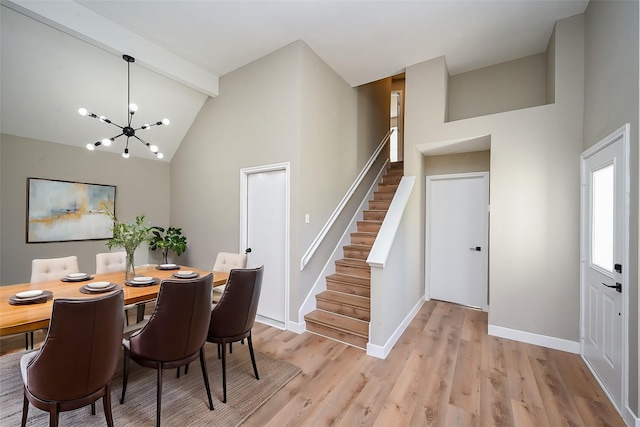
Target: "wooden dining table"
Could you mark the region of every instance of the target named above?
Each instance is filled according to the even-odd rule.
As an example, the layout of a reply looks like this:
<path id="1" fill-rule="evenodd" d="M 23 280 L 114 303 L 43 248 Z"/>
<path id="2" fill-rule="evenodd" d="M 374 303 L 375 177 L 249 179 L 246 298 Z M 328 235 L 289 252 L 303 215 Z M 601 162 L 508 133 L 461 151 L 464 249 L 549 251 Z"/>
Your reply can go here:
<path id="1" fill-rule="evenodd" d="M 52 314 L 53 300 L 44 303 L 17 305 L 11 305 L 8 299 L 20 292 L 32 290 L 52 291 L 53 299 L 61 298 L 91 298 L 102 294 L 86 294 L 79 291 L 83 286 L 92 282 L 105 281 L 114 283 L 122 287 L 124 294 L 124 304 L 131 304 L 153 300 L 157 297 L 160 286 L 160 282 L 164 279 L 174 278 L 173 274 L 179 270 L 163 270 L 157 269 L 155 264 L 136 267 L 136 275 L 156 278 L 158 283 L 150 286 L 126 286 L 124 272 L 118 272 L 92 275 L 93 279 L 85 281 L 65 282 L 61 280 L 56 280 L 0 286 L 0 337 L 47 328 Z M 227 272 L 214 272 L 213 287 L 224 285 L 229 277 Z M 201 276 L 212 272 L 191 267 L 181 266 L 180 270 L 187 270 L 196 272 Z"/>

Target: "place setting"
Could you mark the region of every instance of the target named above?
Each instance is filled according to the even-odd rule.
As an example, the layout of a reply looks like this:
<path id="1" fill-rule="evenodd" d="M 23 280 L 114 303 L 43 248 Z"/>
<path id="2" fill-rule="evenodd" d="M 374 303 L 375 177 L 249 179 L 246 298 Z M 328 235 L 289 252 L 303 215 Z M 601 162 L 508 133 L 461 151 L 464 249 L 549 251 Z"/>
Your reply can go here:
<path id="1" fill-rule="evenodd" d="M 172 263 L 169 263 L 165 264 L 161 264 L 157 265 L 156 269 L 161 270 L 176 270 L 180 269 L 180 266 L 176 264 Z"/>
<path id="2" fill-rule="evenodd" d="M 66 282 L 79 282 L 91 280 L 94 278 L 92 275 L 88 275 L 85 273 L 71 273 L 66 276 L 60 279 L 61 281 Z"/>
<path id="3" fill-rule="evenodd" d="M 159 283 L 159 279 L 153 277 L 147 276 L 137 276 L 132 279 L 125 281 L 125 284 L 129 286 L 136 287 L 141 287 L 155 285 Z"/>
<path id="4" fill-rule="evenodd" d="M 19 305 L 34 304 L 45 303 L 48 301 L 53 299 L 53 294 L 51 291 L 37 290 L 29 290 L 27 291 L 19 292 L 9 298 L 9 304 L 14 305 Z"/>
<path id="5" fill-rule="evenodd" d="M 187 270 L 182 270 L 175 273 L 173 273 L 173 277 L 180 279 L 190 279 L 198 277 L 199 275 L 198 273 L 193 271 Z"/>
<path id="6" fill-rule="evenodd" d="M 93 294 L 110 292 L 120 288 L 116 283 L 109 282 L 105 281 L 98 281 L 96 282 L 92 282 L 87 284 L 83 286 L 79 289 L 81 293 L 88 294 Z"/>

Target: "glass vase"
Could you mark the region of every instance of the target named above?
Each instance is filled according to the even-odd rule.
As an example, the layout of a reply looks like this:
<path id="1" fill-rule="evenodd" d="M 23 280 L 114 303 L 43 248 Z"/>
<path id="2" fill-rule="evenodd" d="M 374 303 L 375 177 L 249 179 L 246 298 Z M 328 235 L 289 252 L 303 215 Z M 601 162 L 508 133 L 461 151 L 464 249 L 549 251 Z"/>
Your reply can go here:
<path id="1" fill-rule="evenodd" d="M 134 252 L 128 252 L 127 251 L 126 256 L 126 257 L 125 280 L 129 280 L 133 279 L 136 275 L 135 271 L 134 258 Z"/>

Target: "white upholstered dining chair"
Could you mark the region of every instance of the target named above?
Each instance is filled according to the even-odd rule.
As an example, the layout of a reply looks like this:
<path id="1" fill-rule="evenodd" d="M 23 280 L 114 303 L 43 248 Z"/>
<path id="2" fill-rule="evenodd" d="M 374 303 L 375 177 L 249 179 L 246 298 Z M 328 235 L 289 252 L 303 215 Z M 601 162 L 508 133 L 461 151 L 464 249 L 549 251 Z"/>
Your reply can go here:
<path id="1" fill-rule="evenodd" d="M 100 253 L 96 254 L 96 274 L 100 274 L 123 271 L 124 273 L 126 266 L 126 251 L 116 252 Z"/>
<path id="2" fill-rule="evenodd" d="M 126 254 L 125 250 L 120 252 L 114 252 L 100 253 L 96 254 L 96 274 L 112 273 L 121 271 L 124 272 L 126 268 Z M 136 310 L 136 317 L 137 315 L 137 309 L 144 310 L 145 304 L 144 302 L 140 303 L 124 305 L 125 315 L 125 320 L 124 335 L 128 334 L 142 328 L 147 323 L 150 316 L 146 315 L 139 321 L 134 324 L 129 324 L 128 310 Z"/>
<path id="3" fill-rule="evenodd" d="M 233 269 L 237 268 L 242 269 L 246 268 L 247 261 L 247 257 L 246 253 L 240 253 L 218 252 L 212 271 L 223 272 L 229 272 Z M 213 298 L 214 304 L 218 302 L 226 286 L 226 285 L 218 286 L 213 288 Z"/>
<path id="4" fill-rule="evenodd" d="M 68 257 L 41 259 L 32 259 L 31 283 L 36 283 L 51 280 L 56 280 L 61 279 L 69 274 L 80 272 L 78 265 L 77 256 L 68 256 Z"/>

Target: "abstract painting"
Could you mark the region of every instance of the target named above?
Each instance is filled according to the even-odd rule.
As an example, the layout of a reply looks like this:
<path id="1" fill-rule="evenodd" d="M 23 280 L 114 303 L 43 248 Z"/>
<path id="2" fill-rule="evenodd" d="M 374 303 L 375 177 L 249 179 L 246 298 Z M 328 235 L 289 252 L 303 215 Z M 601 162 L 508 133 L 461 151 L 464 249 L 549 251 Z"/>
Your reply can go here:
<path id="1" fill-rule="evenodd" d="M 112 227 L 113 223 L 108 212 L 115 212 L 115 186 L 74 182 L 35 178 L 28 178 L 27 235 L 27 243 L 53 242 L 108 239 L 113 237 Z"/>

